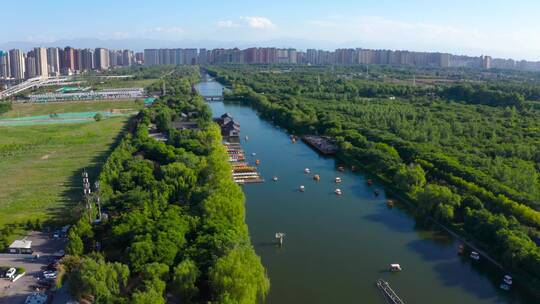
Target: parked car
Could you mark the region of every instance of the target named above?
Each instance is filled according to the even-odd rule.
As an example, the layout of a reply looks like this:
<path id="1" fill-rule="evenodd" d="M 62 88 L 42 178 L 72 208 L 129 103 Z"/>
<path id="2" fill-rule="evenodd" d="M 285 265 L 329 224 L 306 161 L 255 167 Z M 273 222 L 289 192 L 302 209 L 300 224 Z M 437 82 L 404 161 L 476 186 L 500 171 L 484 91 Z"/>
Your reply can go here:
<path id="1" fill-rule="evenodd" d="M 11 279 L 15 277 L 16 271 L 16 269 L 14 268 L 10 268 L 6 273 L 6 277 Z"/>

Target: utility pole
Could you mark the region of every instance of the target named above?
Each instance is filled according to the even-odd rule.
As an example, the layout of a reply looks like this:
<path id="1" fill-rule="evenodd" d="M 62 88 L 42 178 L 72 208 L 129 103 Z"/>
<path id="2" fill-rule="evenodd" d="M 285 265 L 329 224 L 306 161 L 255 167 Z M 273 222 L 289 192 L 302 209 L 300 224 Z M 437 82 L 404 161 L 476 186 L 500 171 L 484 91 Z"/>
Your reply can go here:
<path id="1" fill-rule="evenodd" d="M 96 181 L 94 184 L 96 192 L 96 198 L 98 209 L 99 222 L 101 222 L 102 218 L 101 208 L 100 199 L 100 186 L 99 181 Z"/>
<path id="2" fill-rule="evenodd" d="M 89 181 L 88 176 L 88 174 L 85 169 L 82 174 L 83 188 L 84 197 L 86 205 L 86 207 L 89 217 L 90 223 L 92 223 L 91 208 L 91 204 L 90 200 L 91 190 Z"/>

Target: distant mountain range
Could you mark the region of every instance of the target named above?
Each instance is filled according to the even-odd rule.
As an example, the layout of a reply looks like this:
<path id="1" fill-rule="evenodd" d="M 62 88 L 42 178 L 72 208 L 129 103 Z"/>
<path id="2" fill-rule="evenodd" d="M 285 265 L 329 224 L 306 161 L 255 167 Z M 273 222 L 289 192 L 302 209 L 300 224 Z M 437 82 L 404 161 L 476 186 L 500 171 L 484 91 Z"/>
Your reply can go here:
<path id="1" fill-rule="evenodd" d="M 284 39 L 255 42 L 239 41 L 196 40 L 189 40 L 189 39 L 178 41 L 161 40 L 153 39 L 105 39 L 83 38 L 81 39 L 65 39 L 49 42 L 40 42 L 18 41 L 0 43 L 0 49 L 5 50 L 16 48 L 27 50 L 38 46 L 45 47 L 61 47 L 70 46 L 76 48 L 93 48 L 100 47 L 112 49 L 129 49 L 137 51 L 141 51 L 146 48 L 206 48 L 210 49 L 215 48 L 245 48 L 257 46 L 262 47 L 269 46 L 276 47 L 304 49 L 310 48 L 325 49 L 332 49 L 344 47 L 362 47 L 357 43 L 334 43 L 297 39 Z"/>

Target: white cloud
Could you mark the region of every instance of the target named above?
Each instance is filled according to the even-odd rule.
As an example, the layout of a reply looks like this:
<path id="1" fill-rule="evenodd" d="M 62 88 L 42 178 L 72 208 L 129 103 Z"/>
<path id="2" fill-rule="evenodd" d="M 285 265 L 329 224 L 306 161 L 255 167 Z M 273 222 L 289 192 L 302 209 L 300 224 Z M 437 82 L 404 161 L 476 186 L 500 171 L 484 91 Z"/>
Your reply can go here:
<path id="1" fill-rule="evenodd" d="M 222 20 L 217 22 L 216 24 L 218 28 L 244 28 L 259 29 L 272 30 L 278 27 L 269 19 L 265 17 L 249 16 L 244 16 L 239 18 L 236 20 Z"/>
<path id="2" fill-rule="evenodd" d="M 168 34 L 184 34 L 185 32 L 185 30 L 183 28 L 174 26 L 172 27 L 157 27 L 143 30 L 144 33 L 149 33 Z"/>
<path id="3" fill-rule="evenodd" d="M 223 21 L 218 21 L 216 25 L 220 28 L 231 28 L 236 27 L 239 25 L 234 22 L 235 21 L 229 20 L 221 20 Z"/>
<path id="4" fill-rule="evenodd" d="M 253 16 L 251 17 L 240 17 L 240 19 L 246 23 L 249 27 L 257 29 L 275 29 L 276 25 L 269 19 L 265 17 L 257 17 Z"/>

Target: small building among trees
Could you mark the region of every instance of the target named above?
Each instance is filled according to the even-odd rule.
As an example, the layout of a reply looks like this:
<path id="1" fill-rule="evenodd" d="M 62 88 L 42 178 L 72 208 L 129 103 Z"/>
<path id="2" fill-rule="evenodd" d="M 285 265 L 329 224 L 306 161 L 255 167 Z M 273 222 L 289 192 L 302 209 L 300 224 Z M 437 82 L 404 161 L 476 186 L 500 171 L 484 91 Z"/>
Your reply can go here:
<path id="1" fill-rule="evenodd" d="M 31 254 L 34 252 L 31 248 L 32 241 L 25 239 L 21 240 L 15 240 L 8 248 L 8 252 L 14 254 Z"/>

